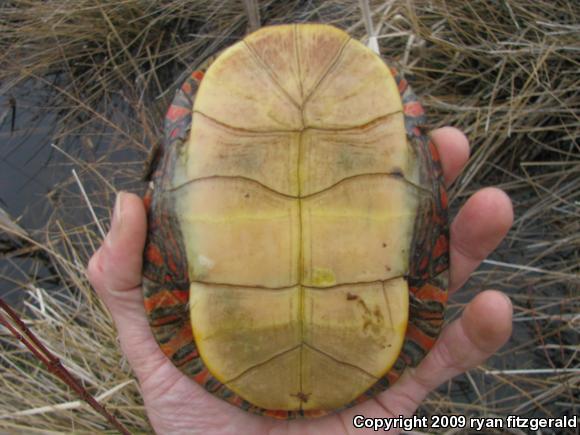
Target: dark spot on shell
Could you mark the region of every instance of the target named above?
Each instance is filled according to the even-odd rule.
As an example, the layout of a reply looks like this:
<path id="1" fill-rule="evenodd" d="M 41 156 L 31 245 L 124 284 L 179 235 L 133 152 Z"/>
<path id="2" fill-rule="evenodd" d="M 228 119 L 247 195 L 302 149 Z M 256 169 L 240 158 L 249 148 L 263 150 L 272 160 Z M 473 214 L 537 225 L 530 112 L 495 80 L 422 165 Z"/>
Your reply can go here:
<path id="1" fill-rule="evenodd" d="M 244 196 L 245 198 L 249 198 L 250 196 L 249 192 L 248 194 L 247 192 Z"/>
<path id="2" fill-rule="evenodd" d="M 361 306 L 365 312 L 365 313 L 369 314 L 371 313 L 369 309 L 364 301 L 364 300 L 361 299 L 358 301 Z"/>
<path id="3" fill-rule="evenodd" d="M 354 300 L 358 299 L 358 296 L 355 294 L 348 292 L 346 296 L 346 299 L 349 300 Z"/>
<path id="4" fill-rule="evenodd" d="M 396 167 L 391 171 L 390 175 L 396 177 L 400 178 L 404 178 L 404 175 L 402 169 L 398 167 Z"/>
<path id="5" fill-rule="evenodd" d="M 384 241 L 382 244 L 383 249 L 384 248 L 388 247 L 387 246 L 387 245 Z"/>
<path id="6" fill-rule="evenodd" d="M 391 271 L 391 268 L 387 265 L 385 265 L 385 269 L 387 272 Z"/>
<path id="7" fill-rule="evenodd" d="M 310 393 L 299 392 L 295 394 L 291 394 L 291 396 L 296 397 L 302 402 L 306 403 L 309 399 L 309 396 L 312 394 Z"/>

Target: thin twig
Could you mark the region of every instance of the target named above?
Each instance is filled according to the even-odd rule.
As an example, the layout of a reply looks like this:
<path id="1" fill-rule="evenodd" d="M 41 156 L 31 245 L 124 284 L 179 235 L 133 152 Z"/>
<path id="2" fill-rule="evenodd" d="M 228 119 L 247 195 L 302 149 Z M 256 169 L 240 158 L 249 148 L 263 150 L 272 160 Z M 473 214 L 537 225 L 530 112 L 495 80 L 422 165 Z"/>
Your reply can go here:
<path id="1" fill-rule="evenodd" d="M 96 411 L 103 416 L 121 433 L 127 435 L 131 434 L 123 425 L 98 402 L 88 392 L 70 373 L 62 364 L 58 358 L 51 353 L 23 322 L 19 317 L 1 297 L 0 299 L 0 309 L 4 310 L 8 316 L 7 319 L 0 311 L 0 323 L 10 331 L 12 335 L 27 347 L 35 356 L 40 361 L 45 364 L 49 371 L 57 376 L 65 383 L 73 389 L 76 393 Z"/>

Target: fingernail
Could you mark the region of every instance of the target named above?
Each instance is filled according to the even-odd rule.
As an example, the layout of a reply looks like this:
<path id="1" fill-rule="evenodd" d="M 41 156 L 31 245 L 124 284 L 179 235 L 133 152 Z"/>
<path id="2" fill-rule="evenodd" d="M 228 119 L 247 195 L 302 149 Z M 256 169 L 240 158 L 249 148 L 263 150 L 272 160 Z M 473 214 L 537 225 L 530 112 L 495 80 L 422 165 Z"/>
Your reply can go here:
<path id="1" fill-rule="evenodd" d="M 114 241 L 120 233 L 122 225 L 122 213 L 124 192 L 121 191 L 117 194 L 113 211 L 110 234 L 111 241 Z"/>

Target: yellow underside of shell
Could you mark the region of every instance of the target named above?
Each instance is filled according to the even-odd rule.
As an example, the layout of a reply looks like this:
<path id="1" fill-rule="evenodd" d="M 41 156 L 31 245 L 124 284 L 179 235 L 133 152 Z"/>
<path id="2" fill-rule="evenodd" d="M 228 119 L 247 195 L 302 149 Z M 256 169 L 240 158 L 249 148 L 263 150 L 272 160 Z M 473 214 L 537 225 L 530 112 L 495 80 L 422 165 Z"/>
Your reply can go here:
<path id="1" fill-rule="evenodd" d="M 408 289 L 406 279 L 413 226 L 420 201 L 429 200 L 416 181 L 416 160 L 407 142 L 400 96 L 388 66 L 370 50 L 341 31 L 325 25 L 287 25 L 262 29 L 223 52 L 207 71 L 196 96 L 190 137 L 178 162 L 173 182 L 177 208 L 189 263 L 191 320 L 197 347 L 208 369 L 217 379 L 249 402 L 264 408 L 285 410 L 336 409 L 357 398 L 388 371 L 400 353 L 408 318 Z"/>

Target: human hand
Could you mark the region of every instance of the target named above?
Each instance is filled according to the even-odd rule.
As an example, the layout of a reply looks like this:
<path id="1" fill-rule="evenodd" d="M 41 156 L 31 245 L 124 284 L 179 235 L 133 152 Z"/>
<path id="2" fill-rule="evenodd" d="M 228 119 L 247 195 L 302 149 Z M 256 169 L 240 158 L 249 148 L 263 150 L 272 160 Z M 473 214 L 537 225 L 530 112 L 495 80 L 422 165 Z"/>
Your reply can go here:
<path id="1" fill-rule="evenodd" d="M 92 257 L 88 267 L 89 280 L 110 311 L 116 324 L 122 349 L 139 380 L 147 413 L 154 429 L 159 434 L 206 433 L 211 434 L 314 433 L 318 434 L 365 433 L 363 429 L 354 429 L 353 416 L 380 417 L 411 416 L 429 392 L 458 374 L 480 365 L 506 342 L 511 333 L 512 306 L 510 300 L 501 292 L 490 290 L 481 292 L 465 308 L 460 318 L 447 325 L 434 346 L 417 368 L 408 370 L 393 386 L 373 399 L 333 415 L 315 420 L 279 421 L 247 413 L 215 397 L 180 372 L 162 352 L 153 336 L 146 318 L 141 287 L 142 254 L 145 242 L 147 221 L 142 200 L 134 194 L 120 193 L 117 199 L 110 230 L 102 245 Z M 451 226 L 450 245 L 450 293 L 463 285 L 473 271 L 501 241 L 512 224 L 513 214 L 511 203 L 506 194 L 496 188 L 485 188 L 474 194 L 457 214 Z M 439 150 L 446 184 L 452 183 L 466 163 L 469 153 L 468 141 L 462 133 L 454 128 L 446 127 L 432 132 L 431 137 Z"/>

